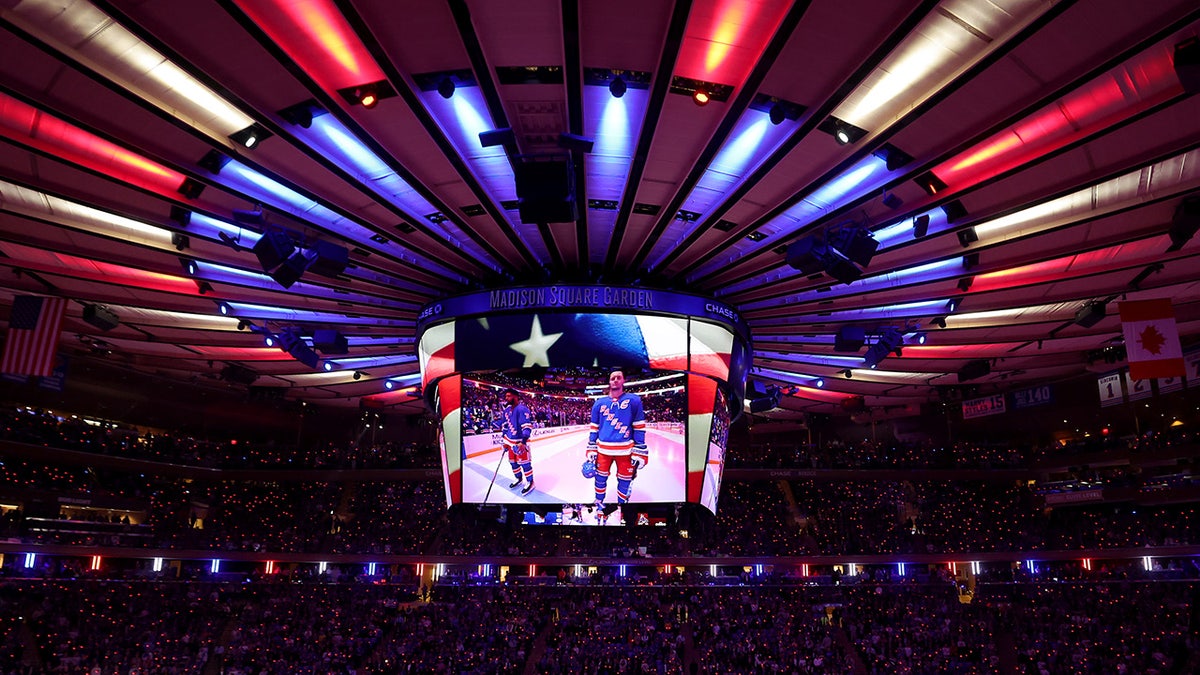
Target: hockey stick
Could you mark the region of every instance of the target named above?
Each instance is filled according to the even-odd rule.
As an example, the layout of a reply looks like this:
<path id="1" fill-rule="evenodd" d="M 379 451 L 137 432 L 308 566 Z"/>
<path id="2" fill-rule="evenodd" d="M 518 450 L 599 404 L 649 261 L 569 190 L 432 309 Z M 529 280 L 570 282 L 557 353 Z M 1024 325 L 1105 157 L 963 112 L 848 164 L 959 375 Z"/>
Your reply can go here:
<path id="1" fill-rule="evenodd" d="M 491 491 L 497 476 L 499 468 L 508 452 L 502 445 L 501 448 L 500 461 L 497 463 L 492 480 L 486 493 L 485 498 L 481 504 L 481 506 L 487 504 Z"/>

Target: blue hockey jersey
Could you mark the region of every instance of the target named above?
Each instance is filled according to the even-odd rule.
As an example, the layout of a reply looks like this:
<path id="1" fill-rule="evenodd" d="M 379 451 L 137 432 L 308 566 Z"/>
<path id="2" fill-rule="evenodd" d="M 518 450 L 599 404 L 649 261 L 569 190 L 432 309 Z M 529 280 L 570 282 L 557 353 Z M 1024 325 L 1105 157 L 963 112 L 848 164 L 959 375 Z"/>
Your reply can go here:
<path id="1" fill-rule="evenodd" d="M 527 442 L 533 429 L 533 420 L 529 409 L 523 402 L 510 407 L 506 406 L 503 410 L 502 416 L 498 423 L 501 428 L 504 442 L 511 445 Z"/>
<path id="2" fill-rule="evenodd" d="M 616 399 L 606 396 L 599 398 L 593 406 L 590 423 L 589 444 L 597 445 L 601 454 L 616 456 L 629 455 L 635 445 L 644 445 L 646 422 L 641 398 L 637 395 L 626 392 Z"/>

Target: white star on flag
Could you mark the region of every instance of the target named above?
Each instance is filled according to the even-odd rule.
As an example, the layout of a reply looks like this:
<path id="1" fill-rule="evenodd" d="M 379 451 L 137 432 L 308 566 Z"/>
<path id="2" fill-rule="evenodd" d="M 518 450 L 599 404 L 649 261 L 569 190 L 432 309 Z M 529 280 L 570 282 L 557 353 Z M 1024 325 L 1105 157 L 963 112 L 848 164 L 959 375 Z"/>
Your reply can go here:
<path id="1" fill-rule="evenodd" d="M 536 314 L 533 319 L 531 333 L 528 339 L 509 345 L 510 348 L 525 356 L 523 367 L 540 366 L 549 367 L 548 349 L 554 345 L 564 333 L 556 333 L 547 335 L 543 334 L 539 319 Z"/>

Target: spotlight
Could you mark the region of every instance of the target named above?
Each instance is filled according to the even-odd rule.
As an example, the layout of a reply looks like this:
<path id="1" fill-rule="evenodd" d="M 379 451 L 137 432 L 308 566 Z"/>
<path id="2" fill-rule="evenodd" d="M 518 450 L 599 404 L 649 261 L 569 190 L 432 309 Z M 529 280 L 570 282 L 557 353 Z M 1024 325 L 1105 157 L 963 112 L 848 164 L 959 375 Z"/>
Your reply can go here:
<path id="1" fill-rule="evenodd" d="M 264 344 L 268 347 L 272 347 L 276 345 L 276 341 L 274 336 L 268 333 L 264 338 Z"/>
<path id="2" fill-rule="evenodd" d="M 936 317 L 931 319 L 930 323 L 944 329 L 947 324 L 945 317 Z"/>
<path id="3" fill-rule="evenodd" d="M 769 111 L 769 118 L 771 123 L 777 126 L 782 124 L 787 119 L 787 110 L 783 102 L 776 102 Z"/>
<path id="4" fill-rule="evenodd" d="M 198 272 L 198 266 L 195 260 L 188 258 L 181 258 L 180 261 L 186 273 L 190 276 L 195 276 Z"/>
<path id="5" fill-rule="evenodd" d="M 330 372 L 334 370 L 334 366 L 333 362 L 329 361 L 324 361 L 323 368 L 326 372 Z"/>
<path id="6" fill-rule="evenodd" d="M 913 235 L 916 240 L 924 237 L 927 235 L 930 222 L 930 216 L 927 214 L 923 214 L 914 219 L 913 224 Z"/>
<path id="7" fill-rule="evenodd" d="M 817 378 L 813 383 L 816 388 L 823 388 L 825 384 L 825 382 L 823 378 Z"/>
<path id="8" fill-rule="evenodd" d="M 271 136 L 271 133 L 258 123 L 255 123 L 250 126 L 235 133 L 229 136 L 230 140 L 249 149 L 254 147 L 263 140 Z"/>
<path id="9" fill-rule="evenodd" d="M 198 291 L 200 295 L 205 295 L 208 293 L 213 291 L 213 288 L 209 282 L 205 281 L 199 281 L 197 285 L 198 287 Z"/>
<path id="10" fill-rule="evenodd" d="M 357 381 L 361 379 L 362 378 L 364 373 L 360 371 L 354 371 L 353 375 L 353 379 Z"/>
<path id="11" fill-rule="evenodd" d="M 693 95 L 693 100 L 697 106 L 705 106 L 710 101 L 710 97 L 709 93 L 701 89 L 697 89 Z"/>
<path id="12" fill-rule="evenodd" d="M 238 331 L 245 330 L 253 325 L 250 321 L 242 319 L 238 322 L 237 327 Z"/>
<path id="13" fill-rule="evenodd" d="M 961 298 L 952 298 L 946 302 L 946 309 L 949 314 L 955 312 L 961 303 Z"/>
<path id="14" fill-rule="evenodd" d="M 358 88 L 354 90 L 354 96 L 359 104 L 368 109 L 375 107 L 378 103 L 380 98 L 378 93 L 374 87 L 367 86 Z"/>
<path id="15" fill-rule="evenodd" d="M 450 77 L 445 77 L 439 83 L 437 87 L 437 91 L 444 99 L 450 99 L 454 94 L 456 87 L 453 81 Z"/>
<path id="16" fill-rule="evenodd" d="M 384 384 L 384 388 L 388 390 L 393 390 L 395 387 L 395 383 L 391 380 L 385 380 Z"/>
<path id="17" fill-rule="evenodd" d="M 847 379 L 853 379 L 853 373 L 851 369 L 847 368 L 839 372 Z"/>
<path id="18" fill-rule="evenodd" d="M 317 111 L 323 112 L 315 101 L 310 100 L 291 106 L 280 111 L 279 114 L 284 120 L 292 124 L 306 129 L 310 128 L 314 117 Z"/>
<path id="19" fill-rule="evenodd" d="M 199 166 L 214 174 L 218 174 L 228 162 L 229 158 L 223 155 L 216 150 L 212 150 L 207 153 L 199 160 L 198 165 Z"/>
<path id="20" fill-rule="evenodd" d="M 846 145 L 852 140 L 849 131 L 843 125 L 838 125 L 834 133 L 835 138 L 839 145 Z"/>
<path id="21" fill-rule="evenodd" d="M 184 234 L 176 232 L 172 234 L 172 243 L 177 251 L 183 251 L 190 247 L 190 238 Z"/>
<path id="22" fill-rule="evenodd" d="M 924 333 L 917 333 L 913 336 L 912 341 L 919 345 L 924 345 L 927 340 L 927 335 Z"/>
<path id="23" fill-rule="evenodd" d="M 963 292 L 967 292 L 973 284 L 974 278 L 973 276 L 968 276 L 966 277 L 960 278 L 957 284 L 958 289 Z"/>
<path id="24" fill-rule="evenodd" d="M 622 98 L 625 94 L 627 90 L 627 85 L 621 76 L 617 75 L 609 84 L 609 90 L 614 98 Z"/>

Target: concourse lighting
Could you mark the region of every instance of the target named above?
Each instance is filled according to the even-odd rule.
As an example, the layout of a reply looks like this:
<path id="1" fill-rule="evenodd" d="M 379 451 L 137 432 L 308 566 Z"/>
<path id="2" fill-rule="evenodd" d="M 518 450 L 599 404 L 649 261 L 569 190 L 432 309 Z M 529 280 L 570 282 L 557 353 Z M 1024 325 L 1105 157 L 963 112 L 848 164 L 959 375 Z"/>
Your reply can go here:
<path id="1" fill-rule="evenodd" d="M 823 388 L 825 384 L 824 378 L 818 378 L 813 381 L 813 385 L 817 388 Z"/>
<path id="2" fill-rule="evenodd" d="M 697 89 L 693 95 L 693 100 L 696 105 L 703 107 L 710 101 L 710 97 L 709 93 L 701 89 Z"/>
<path id="3" fill-rule="evenodd" d="M 394 381 L 390 380 L 384 380 L 384 388 L 388 390 L 393 390 L 396 386 Z"/>
<path id="4" fill-rule="evenodd" d="M 258 143 L 272 135 L 271 133 L 258 123 L 254 123 L 248 127 L 232 134 L 229 137 L 231 141 L 248 149 L 255 147 Z"/>
<path id="5" fill-rule="evenodd" d="M 331 361 L 326 360 L 323 365 L 323 369 L 327 372 L 330 372 L 334 370 L 335 364 Z"/>
<path id="6" fill-rule="evenodd" d="M 834 136 L 837 141 L 841 146 L 850 143 L 851 139 L 849 132 L 845 127 L 839 126 L 836 130 Z"/>

